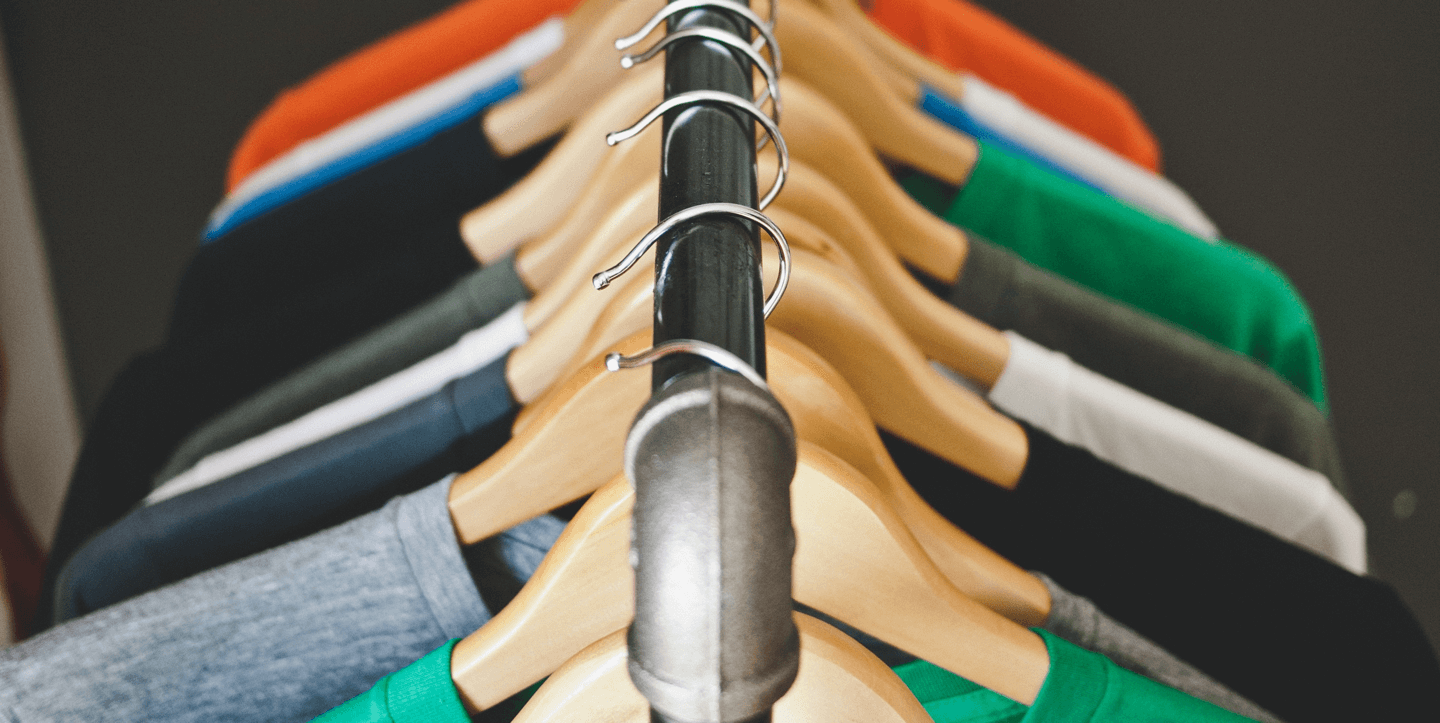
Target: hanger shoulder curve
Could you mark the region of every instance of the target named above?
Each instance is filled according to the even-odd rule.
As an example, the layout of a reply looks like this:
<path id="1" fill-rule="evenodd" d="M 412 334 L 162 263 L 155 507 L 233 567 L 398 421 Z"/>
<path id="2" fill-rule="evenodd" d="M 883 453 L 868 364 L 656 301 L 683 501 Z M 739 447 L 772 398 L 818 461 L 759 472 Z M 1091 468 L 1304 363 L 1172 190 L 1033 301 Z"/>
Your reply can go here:
<path id="1" fill-rule="evenodd" d="M 902 681 L 869 651 L 831 626 L 799 612 L 794 615 L 800 638 L 800 670 L 789 692 L 776 703 L 772 719 L 779 723 L 832 723 L 836 721 L 867 721 L 873 723 L 928 723 L 932 720 Z M 626 632 L 618 629 L 580 652 L 552 675 L 515 719 L 516 723 L 552 723 L 582 719 L 612 723 L 648 723 L 650 717 L 648 703 L 628 679 Z"/>
<path id="2" fill-rule="evenodd" d="M 511 156 L 565 129 L 607 90 L 617 84 L 625 71 L 619 64 L 619 54 L 613 46 L 614 39 L 632 33 L 655 12 L 655 5 L 643 2 L 617 2 L 580 36 L 567 42 L 567 56 L 559 68 L 539 82 L 495 106 L 485 117 L 484 126 L 487 137 L 502 156 Z"/>
<path id="3" fill-rule="evenodd" d="M 634 68 L 602 98 L 582 114 L 536 168 L 496 198 L 466 214 L 460 221 L 461 237 L 481 264 L 493 263 L 517 247 L 520 242 L 537 236 L 558 223 L 609 150 L 604 139 L 606 133 L 625 127 L 634 121 L 635 116 L 658 103 L 662 95 L 663 67 Z"/>

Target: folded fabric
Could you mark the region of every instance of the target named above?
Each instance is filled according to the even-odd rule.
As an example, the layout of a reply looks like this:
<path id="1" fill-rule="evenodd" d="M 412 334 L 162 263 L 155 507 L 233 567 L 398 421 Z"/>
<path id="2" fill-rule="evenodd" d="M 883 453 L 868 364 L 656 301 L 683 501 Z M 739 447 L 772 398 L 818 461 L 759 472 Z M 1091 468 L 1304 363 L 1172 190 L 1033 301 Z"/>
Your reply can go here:
<path id="1" fill-rule="evenodd" d="M 1046 349 L 1014 332 L 1004 332 L 1011 346 L 1008 362 L 986 398 L 1007 415 L 1029 422 L 1067 444 L 1083 448 L 1106 462 L 1323 556 L 1357 574 L 1366 572 L 1365 523 L 1322 475 L 1215 426 L 1075 364 L 1063 354 Z"/>
<path id="2" fill-rule="evenodd" d="M 157 486 L 191 468 L 204 457 L 237 445 L 403 370 L 458 342 L 462 336 L 487 324 L 531 295 L 515 271 L 513 255 L 467 274 L 441 294 L 286 376 L 206 422 L 183 440 L 155 478 Z"/>
<path id="3" fill-rule="evenodd" d="M 226 190 L 232 191 L 252 172 L 304 141 L 320 135 L 391 100 L 480 59 L 551 16 L 567 14 L 578 0 L 537 0 L 526 2 L 507 0 L 468 0 L 382 39 L 338 61 L 278 96 L 249 126 L 233 152 L 226 175 Z"/>
<path id="4" fill-rule="evenodd" d="M 1118 89 L 973 2 L 965 0 L 873 0 L 868 10 L 872 19 L 891 34 L 953 70 L 967 72 L 1009 92 L 1034 109 L 1105 146 L 1149 170 L 1159 170 L 1161 149 L 1139 114 Z"/>
<path id="5" fill-rule="evenodd" d="M 1029 441 L 1029 461 L 1015 489 L 1006 491 L 886 433 L 881 436 L 906 478 L 935 509 L 984 544 L 1024 568 L 1041 569 L 1066 588 L 1095 602 L 1104 612 L 1284 720 L 1368 720 L 1377 716 L 1419 720 L 1435 715 L 1440 708 L 1428 692 L 1440 686 L 1440 667 L 1423 630 L 1389 585 L 1347 571 L 1311 553 L 1112 466 L 1021 421 Z"/>
<path id="6" fill-rule="evenodd" d="M 358 694 L 382 676 L 414 662 L 449 639 L 471 633 L 503 605 L 489 593 L 493 585 L 507 586 L 532 574 L 539 559 L 534 546 L 550 547 L 564 524 L 546 515 L 470 548 L 463 557 L 445 507 L 450 482 L 448 478 L 385 505 L 382 509 L 312 536 L 183 581 L 56 628 L 0 654 L 0 719 L 29 722 L 69 720 L 198 721 L 236 720 L 305 721 Z"/>
<path id="7" fill-rule="evenodd" d="M 237 225 L 358 170 L 424 141 L 439 131 L 520 91 L 520 72 L 558 48 L 563 40 L 563 21 L 553 17 L 521 35 L 501 49 L 442 78 L 369 111 L 300 144 L 255 170 L 230 192 L 210 216 L 202 241 L 220 237 Z"/>
<path id="8" fill-rule="evenodd" d="M 1222 348 L 1137 309 L 1106 298 L 1024 261 L 1012 252 L 969 233 L 968 251 L 959 277 L 953 285 L 934 284 L 931 290 L 957 307 L 997 329 L 1015 331 L 1045 347 L 1067 354 L 1078 364 L 1218 426 L 1325 475 L 1344 494 L 1346 487 L 1337 445 L 1329 421 L 1313 402 L 1252 359 Z"/>
<path id="9" fill-rule="evenodd" d="M 56 572 L 85 539 L 117 520 L 151 490 L 153 477 L 180 439 L 204 421 L 296 369 L 434 296 L 477 265 L 459 237 L 457 218 L 528 172 L 550 147 L 549 142 L 515 158 L 499 161 L 477 125 L 461 124 L 416 147 L 236 228 L 234 243 L 212 244 L 199 248 L 182 278 L 166 345 L 133 361 L 108 388 L 83 443 L 54 539 L 37 616 L 38 630 L 48 626 Z M 430 155 L 450 162 L 435 164 Z"/>
<path id="10" fill-rule="evenodd" d="M 955 193 L 932 179 L 916 176 L 904 180 L 905 187 L 921 202 L 951 222 L 1017 253 L 1024 259 L 1104 295 L 1153 314 L 1212 341 L 1264 363 L 1311 398 L 1325 411 L 1325 397 L 1318 343 L 1308 308 L 1285 276 L 1264 259 L 1224 241 L 1210 243 L 1097 192 L 1068 181 L 982 141 L 979 159 L 962 189 Z"/>
<path id="11" fill-rule="evenodd" d="M 301 538 L 376 507 L 395 494 L 411 491 L 443 474 L 466 470 L 486 459 L 509 439 L 511 423 L 518 408 L 504 376 L 507 356 L 387 415 L 277 458 L 236 475 L 135 510 L 90 540 L 67 562 L 56 586 L 56 620 L 68 620 L 272 547 Z"/>
<path id="12" fill-rule="evenodd" d="M 207 455 L 190 468 L 159 486 L 145 498 L 145 504 L 150 505 L 242 472 L 382 417 L 421 398 L 434 394 L 447 384 L 473 373 L 498 359 L 529 338 L 523 317 L 525 305 L 522 301 L 485 326 L 465 334 L 454 345 L 366 387 L 320 407 L 296 419 L 224 450 Z"/>
<path id="13" fill-rule="evenodd" d="M 1037 112 L 1013 96 L 968 73 L 964 78 L 964 95 L 956 101 L 930 88 L 923 89 L 921 107 L 932 115 L 973 136 L 1042 163 L 1047 169 L 1092 187 L 1205 239 L 1218 238 L 1218 230 L 1190 196 L 1166 178 L 1125 158 Z"/>

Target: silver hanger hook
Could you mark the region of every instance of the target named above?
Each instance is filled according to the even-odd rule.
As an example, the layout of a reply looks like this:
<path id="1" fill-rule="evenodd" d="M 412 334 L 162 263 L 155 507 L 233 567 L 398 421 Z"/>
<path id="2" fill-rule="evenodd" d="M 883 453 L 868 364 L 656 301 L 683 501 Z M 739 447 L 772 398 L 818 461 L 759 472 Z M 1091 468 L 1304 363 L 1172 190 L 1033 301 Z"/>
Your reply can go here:
<path id="1" fill-rule="evenodd" d="M 757 106 L 763 104 L 767 98 L 771 100 L 773 121 L 780 122 L 781 106 L 778 75 L 773 67 L 753 48 L 741 38 L 730 32 L 718 29 L 705 27 L 694 27 L 668 34 L 648 49 L 638 54 L 624 54 L 620 60 L 621 66 L 627 69 L 651 59 L 669 46 L 681 40 L 698 37 L 719 43 L 742 53 L 761 71 L 765 79 L 767 87 L 754 102 Z"/>
<path id="2" fill-rule="evenodd" d="M 639 368 L 653 363 L 665 357 L 677 354 L 690 354 L 702 357 L 725 369 L 739 374 L 752 383 L 768 392 L 769 388 L 765 379 L 750 365 L 728 350 L 707 342 L 689 339 L 678 339 L 662 343 L 632 356 L 627 357 L 617 352 L 610 352 L 604 358 L 606 369 L 612 372 L 627 369 Z"/>
<path id="3" fill-rule="evenodd" d="M 644 236 L 618 264 L 594 275 L 591 280 L 597 290 L 605 288 L 617 278 L 625 273 L 662 237 L 680 223 L 708 215 L 730 215 L 754 222 L 763 228 L 776 243 L 780 258 L 780 266 L 776 284 L 764 303 L 763 314 L 767 319 L 787 287 L 790 274 L 791 254 L 788 242 L 777 225 L 758 211 L 747 206 L 729 203 L 709 203 L 690 207 L 674 214 L 662 221 Z"/>
<path id="4" fill-rule="evenodd" d="M 681 107 L 703 103 L 719 103 L 747 113 L 763 126 L 769 138 L 775 145 L 778 158 L 777 177 L 758 205 L 758 209 L 764 210 L 779 193 L 788 175 L 788 150 L 775 122 L 751 102 L 730 93 L 711 90 L 696 90 L 679 94 L 663 101 L 629 128 L 607 134 L 606 143 L 611 146 L 635 136 L 668 111 Z"/>
<path id="5" fill-rule="evenodd" d="M 614 45 L 617 50 L 625 50 L 637 44 L 652 32 L 658 25 L 677 13 L 699 8 L 710 7 L 726 10 L 741 16 L 759 33 L 759 37 L 752 43 L 752 48 L 768 47 L 774 69 L 777 75 L 782 71 L 782 65 L 779 46 L 773 34 L 777 2 L 771 1 L 771 20 L 767 22 L 762 20 L 749 8 L 731 0 L 675 0 L 659 10 L 641 29 L 634 34 L 617 39 Z"/>

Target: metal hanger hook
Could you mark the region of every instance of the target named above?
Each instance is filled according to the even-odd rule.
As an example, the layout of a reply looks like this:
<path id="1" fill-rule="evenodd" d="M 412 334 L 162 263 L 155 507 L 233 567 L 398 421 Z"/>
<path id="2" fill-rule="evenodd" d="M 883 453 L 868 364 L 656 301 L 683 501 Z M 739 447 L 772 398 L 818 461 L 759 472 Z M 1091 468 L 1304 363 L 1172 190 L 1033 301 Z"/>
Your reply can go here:
<path id="1" fill-rule="evenodd" d="M 748 7 L 731 0 L 674 0 L 661 9 L 636 33 L 616 40 L 614 45 L 617 50 L 625 50 L 637 44 L 652 32 L 660 23 L 681 12 L 699 8 L 709 7 L 730 11 L 742 17 L 760 34 L 752 44 L 752 48 L 757 50 L 761 47 L 768 47 L 774 68 L 777 75 L 781 72 L 781 59 L 779 46 L 773 34 L 777 2 L 771 1 L 771 18 L 769 22 L 764 21 Z"/>
<path id="2" fill-rule="evenodd" d="M 688 339 L 678 339 L 662 343 L 632 356 L 627 357 L 617 352 L 609 352 L 604 359 L 606 369 L 612 372 L 643 367 L 653 363 L 665 357 L 677 354 L 690 354 L 702 357 L 722 368 L 739 374 L 747 380 L 764 390 L 769 391 L 768 383 L 753 367 L 731 352 L 719 346 L 703 341 Z"/>
<path id="3" fill-rule="evenodd" d="M 617 278 L 625 273 L 662 237 L 680 223 L 707 215 L 732 215 L 754 222 L 763 228 L 776 243 L 780 258 L 780 266 L 776 284 L 764 303 L 763 314 L 767 319 L 788 286 L 791 263 L 791 252 L 787 241 L 778 226 L 770 219 L 758 211 L 747 206 L 729 203 L 709 203 L 690 207 L 676 213 L 662 221 L 649 231 L 618 264 L 594 275 L 591 280 L 597 290 L 604 289 Z"/>
<path id="4" fill-rule="evenodd" d="M 788 150 L 776 123 L 753 103 L 731 93 L 711 90 L 696 90 L 679 94 L 663 101 L 629 128 L 607 134 L 606 143 L 611 146 L 635 136 L 668 111 L 678 108 L 703 103 L 719 103 L 747 113 L 763 126 L 769 139 L 775 144 L 778 158 L 777 177 L 758 205 L 758 209 L 764 210 L 778 195 L 788 175 Z M 764 146 L 757 144 L 757 148 Z"/>
<path id="5" fill-rule="evenodd" d="M 778 75 L 773 67 L 753 48 L 740 37 L 727 31 L 705 27 L 694 27 L 672 33 L 664 37 L 648 49 L 638 54 L 624 54 L 620 60 L 621 66 L 627 69 L 651 59 L 669 46 L 681 40 L 698 37 L 719 43 L 744 54 L 763 74 L 767 87 L 754 102 L 758 106 L 764 103 L 767 98 L 771 100 L 773 121 L 780 122 L 781 106 Z M 763 147 L 766 138 L 759 147 Z"/>

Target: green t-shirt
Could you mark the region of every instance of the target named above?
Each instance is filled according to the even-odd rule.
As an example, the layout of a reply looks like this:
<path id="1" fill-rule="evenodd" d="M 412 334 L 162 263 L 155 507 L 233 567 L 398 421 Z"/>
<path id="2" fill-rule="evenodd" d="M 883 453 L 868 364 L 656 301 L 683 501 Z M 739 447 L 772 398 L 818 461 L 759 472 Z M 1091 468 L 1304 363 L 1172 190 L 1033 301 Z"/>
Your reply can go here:
<path id="1" fill-rule="evenodd" d="M 1039 628 L 1033 630 L 1045 640 L 1050 659 L 1050 670 L 1033 706 L 1027 707 L 922 660 L 898 666 L 895 671 L 937 723 L 1182 723 L 1236 723 L 1250 720 L 1121 668 L 1099 653 L 1089 652 Z M 458 637 L 407 667 L 380 680 L 371 689 L 317 718 L 315 723 L 471 723 L 450 677 L 450 658 Z M 534 690 L 533 685 L 513 708 L 512 716 Z"/>
<path id="2" fill-rule="evenodd" d="M 412 664 L 381 679 L 366 692 L 332 709 L 316 719 L 314 723 L 470 723 L 470 718 L 453 684 L 450 671 L 451 653 L 460 638 L 456 638 Z"/>
<path id="3" fill-rule="evenodd" d="M 1041 629 L 1032 629 L 1045 640 L 1050 659 L 1050 669 L 1034 704 L 1029 708 L 924 661 L 914 661 L 894 669 L 937 723 L 1237 723 L 1250 720 L 1124 669 L 1100 654 L 1087 651 Z"/>
<path id="4" fill-rule="evenodd" d="M 982 142 L 979 159 L 969 180 L 959 192 L 929 177 L 913 176 L 901 182 L 914 198 L 947 220 L 1017 253 L 1025 260 L 1111 298 L 1147 311 L 1223 346 L 1262 362 L 1310 397 L 1323 410 L 1327 409 L 1317 337 L 1308 309 L 1286 276 L 1263 258 L 1227 242 L 1212 243 Z"/>

